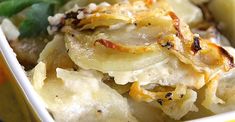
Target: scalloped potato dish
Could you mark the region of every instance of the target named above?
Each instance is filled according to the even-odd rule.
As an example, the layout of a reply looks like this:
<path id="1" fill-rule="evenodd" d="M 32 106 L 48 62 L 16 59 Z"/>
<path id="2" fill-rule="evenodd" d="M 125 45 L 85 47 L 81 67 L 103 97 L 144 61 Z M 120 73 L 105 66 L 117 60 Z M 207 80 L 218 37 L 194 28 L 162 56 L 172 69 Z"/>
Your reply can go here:
<path id="1" fill-rule="evenodd" d="M 25 15 L 24 11 L 12 19 L 4 19 L 2 23 L 2 27 L 12 47 L 16 53 L 20 62 L 24 66 L 28 76 L 36 92 L 37 92 L 55 121 L 62 122 L 142 122 L 181 121 L 194 119 L 217 114 L 229 111 L 235 110 L 235 79 L 234 61 L 235 51 L 232 45 L 231 29 L 224 31 L 227 27 L 220 29 L 222 23 L 232 18 L 223 19 L 221 14 L 217 14 L 215 9 L 221 5 L 221 0 L 106 0 L 72 0 L 66 2 L 57 10 L 55 14 L 48 17 L 47 34 L 29 38 L 21 37 L 21 31 L 18 35 L 7 31 L 9 27 L 15 28 L 14 30 L 18 32 L 18 28 L 17 19 Z M 235 1 L 229 0 L 231 4 L 235 5 Z M 36 40 L 45 40 L 40 42 Z"/>

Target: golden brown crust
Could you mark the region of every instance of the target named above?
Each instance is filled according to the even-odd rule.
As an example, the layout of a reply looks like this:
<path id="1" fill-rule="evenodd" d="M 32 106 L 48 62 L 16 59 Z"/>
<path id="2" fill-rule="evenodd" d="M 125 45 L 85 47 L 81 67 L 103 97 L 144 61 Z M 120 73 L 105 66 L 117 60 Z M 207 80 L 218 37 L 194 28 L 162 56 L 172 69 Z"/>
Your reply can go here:
<path id="1" fill-rule="evenodd" d="M 221 46 L 217 46 L 218 49 L 222 56 L 223 55 L 228 61 L 228 66 L 225 67 L 226 72 L 227 71 L 235 67 L 234 61 L 234 57 L 226 50 L 222 47 Z"/>
<path id="2" fill-rule="evenodd" d="M 93 41 L 95 47 L 98 44 L 102 45 L 107 48 L 115 50 L 121 52 L 138 54 L 141 53 L 143 54 L 149 51 L 155 51 L 155 47 L 159 47 L 158 48 L 158 51 L 169 52 L 173 54 L 182 62 L 189 65 L 193 66 L 198 72 L 205 73 L 208 77 L 213 76 L 215 72 L 222 71 L 227 71 L 234 67 L 233 57 L 225 50 L 222 47 L 215 44 L 192 33 L 187 25 L 183 22 L 177 16 L 170 8 L 164 7 L 165 8 L 157 7 L 141 7 L 137 9 L 138 7 L 134 1 L 132 2 L 134 3 L 117 4 L 107 7 L 100 7 L 95 11 L 88 16 L 83 19 L 81 19 L 79 23 L 75 28 L 78 27 L 77 32 L 93 30 L 90 33 L 96 32 L 101 26 L 105 34 L 105 29 L 110 29 L 110 26 L 115 25 L 119 23 L 124 23 L 124 25 L 135 25 L 136 22 L 136 28 L 133 30 L 137 30 L 141 28 L 160 28 L 159 33 L 154 37 L 150 37 L 156 39 L 156 43 L 147 46 L 142 43 L 142 45 L 134 46 L 127 43 L 123 44 L 116 41 L 109 37 L 105 38 L 95 37 Z M 144 2 L 152 4 L 153 0 L 145 0 Z M 65 25 L 70 26 L 70 24 L 65 22 Z M 161 4 L 165 3 L 160 0 L 163 3 L 159 3 Z M 162 49 L 166 48 L 167 50 Z M 109 35 L 111 37 L 113 36 Z"/>

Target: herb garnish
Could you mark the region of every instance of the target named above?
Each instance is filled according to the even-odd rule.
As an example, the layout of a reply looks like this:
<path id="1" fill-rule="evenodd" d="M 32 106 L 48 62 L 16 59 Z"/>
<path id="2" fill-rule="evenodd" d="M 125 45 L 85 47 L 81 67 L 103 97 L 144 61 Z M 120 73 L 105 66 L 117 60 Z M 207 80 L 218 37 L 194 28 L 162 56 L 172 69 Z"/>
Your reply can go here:
<path id="1" fill-rule="evenodd" d="M 46 33 L 46 29 L 48 25 L 47 17 L 54 14 L 55 10 L 56 7 L 60 6 L 68 0 L 0 0 L 0 8 L 1 8 L 0 12 L 0 16 L 11 17 L 15 15 L 25 9 L 28 8 L 25 19 L 21 22 L 19 27 L 20 33 L 21 34 L 20 37 L 33 37 L 39 35 L 43 33 Z"/>

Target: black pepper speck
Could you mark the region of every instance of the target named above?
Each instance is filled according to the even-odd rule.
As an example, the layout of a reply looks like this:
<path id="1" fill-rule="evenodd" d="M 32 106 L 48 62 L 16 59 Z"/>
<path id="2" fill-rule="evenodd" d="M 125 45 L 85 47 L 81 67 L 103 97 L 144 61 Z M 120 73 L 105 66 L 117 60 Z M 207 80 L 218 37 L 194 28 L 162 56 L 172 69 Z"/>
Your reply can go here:
<path id="1" fill-rule="evenodd" d="M 174 45 L 172 43 L 168 42 L 164 43 L 166 44 L 161 44 L 162 47 L 166 47 L 168 49 L 172 48 Z"/>
<path id="2" fill-rule="evenodd" d="M 98 113 L 102 113 L 102 110 L 97 110 Z"/>
<path id="3" fill-rule="evenodd" d="M 166 98 L 173 96 L 172 95 L 172 93 L 170 92 L 166 94 L 165 97 Z"/>
<path id="4" fill-rule="evenodd" d="M 157 99 L 157 102 L 161 105 L 163 105 L 163 100 L 161 99 Z"/>

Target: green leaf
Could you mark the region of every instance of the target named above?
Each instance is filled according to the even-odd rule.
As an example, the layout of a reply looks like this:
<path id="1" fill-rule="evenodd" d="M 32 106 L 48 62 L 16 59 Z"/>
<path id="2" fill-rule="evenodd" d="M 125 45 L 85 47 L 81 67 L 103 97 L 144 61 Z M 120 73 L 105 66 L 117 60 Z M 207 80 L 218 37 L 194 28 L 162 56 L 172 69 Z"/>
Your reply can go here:
<path id="1" fill-rule="evenodd" d="M 52 3 L 56 4 L 60 1 L 62 0 L 0 0 L 0 16 L 5 16 L 10 17 L 15 14 L 16 14 L 26 8 L 36 3 L 43 2 L 48 3 Z"/>
<path id="2" fill-rule="evenodd" d="M 64 5 L 67 1 L 70 1 L 68 0 L 56 0 L 56 3 L 60 5 Z"/>
<path id="3" fill-rule="evenodd" d="M 31 37 L 36 36 L 42 33 L 45 33 L 48 25 L 48 19 L 47 21 L 48 16 L 52 15 L 53 13 L 53 8 L 54 8 L 52 4 L 46 3 L 40 3 L 32 5 L 32 6 L 28 12 L 26 16 L 26 18 L 20 25 L 19 29 L 21 34 L 20 36 L 23 37 Z"/>

